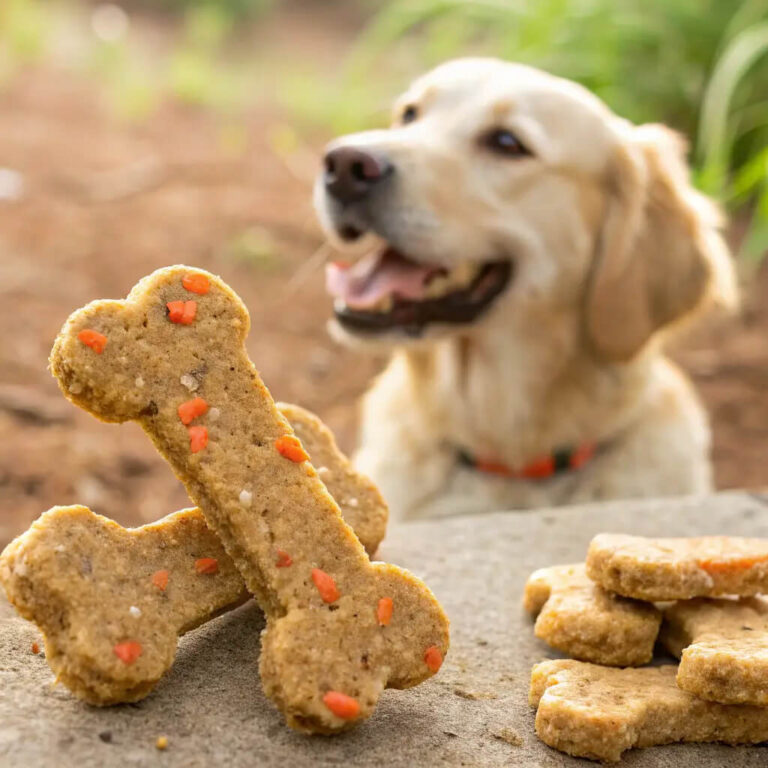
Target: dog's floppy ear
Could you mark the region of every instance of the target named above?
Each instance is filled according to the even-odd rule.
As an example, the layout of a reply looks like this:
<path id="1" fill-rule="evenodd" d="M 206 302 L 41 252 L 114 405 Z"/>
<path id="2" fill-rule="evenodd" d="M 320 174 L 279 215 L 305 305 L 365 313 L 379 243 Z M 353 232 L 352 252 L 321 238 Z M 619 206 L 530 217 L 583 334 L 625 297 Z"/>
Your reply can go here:
<path id="1" fill-rule="evenodd" d="M 678 135 L 660 124 L 631 128 L 627 140 L 617 147 L 608 175 L 609 197 L 587 290 L 585 313 L 587 335 L 596 353 L 602 358 L 614 361 L 625 361 L 633 357 L 658 330 L 689 314 L 710 297 L 732 307 L 736 299 L 735 279 L 728 249 L 718 231 L 721 219 L 715 205 L 691 187 L 684 158 L 685 144 Z"/>

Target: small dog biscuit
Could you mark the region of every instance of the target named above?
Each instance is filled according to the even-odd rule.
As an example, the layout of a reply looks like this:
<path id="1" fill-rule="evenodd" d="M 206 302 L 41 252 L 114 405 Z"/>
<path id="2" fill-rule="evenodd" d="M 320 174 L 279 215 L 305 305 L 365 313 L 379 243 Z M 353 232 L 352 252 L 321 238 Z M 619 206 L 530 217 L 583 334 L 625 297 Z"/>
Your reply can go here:
<path id="1" fill-rule="evenodd" d="M 260 666 L 263 687 L 293 727 L 304 731 L 327 733 L 343 730 L 372 714 L 383 687 L 411 687 L 436 673 L 448 648 L 448 621 L 428 587 L 406 571 L 383 563 L 371 563 L 311 464 L 305 450 L 274 403 L 244 349 L 250 319 L 240 299 L 217 277 L 179 265 L 159 270 L 141 281 L 124 301 L 97 301 L 71 315 L 51 351 L 51 368 L 67 398 L 108 422 L 138 421 L 175 470 L 267 615 Z M 179 382 L 189 374 L 199 382 L 193 399 Z"/>
<path id="2" fill-rule="evenodd" d="M 702 700 L 679 688 L 675 683 L 676 666 L 617 669 L 570 660 L 549 660 L 533 666 L 529 702 L 537 710 L 535 725 L 537 735 L 546 744 L 570 755 L 615 763 L 626 749 L 681 742 L 724 742 L 730 744 L 754 744 L 768 740 L 768 710 L 759 707 L 723 705 Z"/>
<path id="3" fill-rule="evenodd" d="M 536 636 L 573 658 L 613 666 L 638 666 L 651 660 L 662 615 L 653 605 L 613 595 L 605 591 L 588 578 L 583 564 L 543 568 L 534 572 L 527 581 L 524 596 L 524 609 L 536 617 L 534 631 Z"/>
<path id="4" fill-rule="evenodd" d="M 664 623 L 660 639 L 670 652 L 681 659 L 677 677 L 677 685 L 701 698 L 726 704 L 748 704 L 768 707 L 768 598 L 753 597 L 739 600 L 717 599 L 697 599 L 675 603 L 664 611 Z"/>
<path id="5" fill-rule="evenodd" d="M 178 635 L 243 602 L 248 596 L 241 577 L 214 533 L 209 530 L 199 509 L 181 510 L 154 524 L 129 531 L 81 506 L 58 507 L 43 514 L 27 532 L 10 544 L 0 558 L 0 582 L 21 615 L 37 623 L 46 637 L 46 658 L 57 677 L 79 697 L 97 706 L 137 700 L 147 694 L 172 664 Z M 279 407 L 316 460 L 326 467 L 325 484 L 338 499 L 345 519 L 357 531 L 358 525 L 365 533 L 367 550 L 373 553 L 384 535 L 387 508 L 371 481 L 354 471 L 346 457 L 337 449 L 333 435 L 316 416 L 297 406 L 282 403 Z M 141 645 L 139 658 L 132 664 L 119 663 L 116 655 L 105 652 L 106 647 L 119 648 L 141 630 L 138 618 L 156 630 L 143 633 L 150 640 Z"/>
<path id="6" fill-rule="evenodd" d="M 726 595 L 749 596 L 768 591 L 768 540 L 719 536 L 696 538 L 651 539 L 619 534 L 600 534 L 593 539 L 589 547 L 586 564 L 589 577 L 606 589 L 628 597 L 654 602 Z"/>

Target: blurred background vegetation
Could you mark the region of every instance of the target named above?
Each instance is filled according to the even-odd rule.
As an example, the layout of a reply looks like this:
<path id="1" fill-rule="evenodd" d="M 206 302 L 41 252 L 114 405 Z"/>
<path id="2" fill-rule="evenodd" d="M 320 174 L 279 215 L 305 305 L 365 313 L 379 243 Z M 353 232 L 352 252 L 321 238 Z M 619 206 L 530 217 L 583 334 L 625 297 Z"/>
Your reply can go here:
<path id="1" fill-rule="evenodd" d="M 663 121 L 690 138 L 696 182 L 747 223 L 741 254 L 744 264 L 757 263 L 768 247 L 768 0 L 391 0 L 326 0 L 325 6 L 346 6 L 353 31 L 329 64 L 280 56 L 263 37 L 254 42 L 259 27 L 267 27 L 281 0 L 126 0 L 118 5 L 69 0 L 2 0 L 0 7 L 0 88 L 14 73 L 45 58 L 91 73 L 102 82 L 114 113 L 128 122 L 145 120 L 168 95 L 191 106 L 218 111 L 230 120 L 222 141 L 239 142 L 238 118 L 253 104 L 267 98 L 284 110 L 284 121 L 275 127 L 272 138 L 276 152 L 293 151 L 306 133 L 334 134 L 385 122 L 390 98 L 414 75 L 448 57 L 471 54 L 492 55 L 527 62 L 581 82 L 632 121 Z M 145 29 L 146 14 L 153 14 L 164 34 L 159 38 Z"/>

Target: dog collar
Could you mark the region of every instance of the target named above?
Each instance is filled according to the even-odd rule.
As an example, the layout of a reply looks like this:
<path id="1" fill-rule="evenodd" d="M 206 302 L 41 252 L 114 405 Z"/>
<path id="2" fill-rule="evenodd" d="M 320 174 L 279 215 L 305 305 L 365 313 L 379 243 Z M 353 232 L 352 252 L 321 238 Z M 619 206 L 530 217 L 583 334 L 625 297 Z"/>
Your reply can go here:
<path id="1" fill-rule="evenodd" d="M 579 469 L 593 457 L 596 447 L 593 443 L 584 443 L 574 449 L 567 448 L 557 450 L 550 454 L 539 458 L 520 468 L 514 468 L 499 462 L 481 459 L 468 453 L 462 449 L 458 449 L 458 460 L 461 465 L 470 467 L 478 471 L 507 478 L 524 479 L 546 479 L 560 473 Z"/>

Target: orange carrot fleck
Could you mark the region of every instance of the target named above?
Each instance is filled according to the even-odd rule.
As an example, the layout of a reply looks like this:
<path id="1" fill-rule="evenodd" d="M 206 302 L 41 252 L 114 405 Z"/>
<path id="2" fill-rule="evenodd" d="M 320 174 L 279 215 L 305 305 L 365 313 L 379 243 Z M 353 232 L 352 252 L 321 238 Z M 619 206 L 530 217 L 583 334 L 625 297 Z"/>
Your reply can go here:
<path id="1" fill-rule="evenodd" d="M 292 565 L 292 559 L 288 553 L 281 549 L 277 549 L 277 558 L 276 567 L 281 568 L 288 567 Z"/>
<path id="2" fill-rule="evenodd" d="M 205 558 L 200 558 L 195 561 L 195 569 L 198 574 L 213 574 L 217 573 L 219 568 L 218 561 L 216 558 L 204 557 Z"/>
<path id="3" fill-rule="evenodd" d="M 424 660 L 430 670 L 435 673 L 439 670 L 443 662 L 443 657 L 440 649 L 436 646 L 431 646 L 425 651 Z"/>
<path id="4" fill-rule="evenodd" d="M 130 665 L 136 661 L 142 653 L 142 647 L 140 643 L 135 641 L 125 641 L 114 645 L 113 650 L 114 654 L 122 661 L 126 664 Z"/>
<path id="5" fill-rule="evenodd" d="M 723 574 L 731 572 L 738 572 L 746 570 L 759 563 L 768 561 L 768 556 L 755 556 L 730 559 L 722 559 L 704 560 L 698 561 L 699 567 L 711 574 Z"/>
<path id="6" fill-rule="evenodd" d="M 208 279 L 205 275 L 198 273 L 187 273 L 182 279 L 182 284 L 185 289 L 196 294 L 204 295 L 208 293 L 210 289 L 210 284 Z"/>
<path id="7" fill-rule="evenodd" d="M 393 600 L 389 597 L 384 597 L 379 600 L 377 608 L 377 619 L 380 626 L 386 626 L 390 623 L 393 611 Z"/>
<path id="8" fill-rule="evenodd" d="M 169 580 L 169 570 L 159 570 L 154 573 L 152 577 L 152 581 L 153 585 L 162 591 L 166 590 Z"/>
<path id="9" fill-rule="evenodd" d="M 170 321 L 179 324 L 188 325 L 193 323 L 196 317 L 197 301 L 189 300 L 191 301 L 173 301 L 167 303 L 168 317 Z"/>
<path id="10" fill-rule="evenodd" d="M 196 418 L 205 414 L 208 409 L 208 404 L 202 397 L 196 397 L 191 400 L 184 402 L 178 406 L 178 414 L 183 424 L 188 425 Z"/>
<path id="11" fill-rule="evenodd" d="M 190 442 L 190 449 L 192 453 L 196 453 L 205 448 L 208 443 L 208 431 L 206 427 L 202 426 L 188 426 L 188 431 Z"/>
<path id="12" fill-rule="evenodd" d="M 303 448 L 298 438 L 290 435 L 283 435 L 275 441 L 275 446 L 278 452 L 284 457 L 294 462 L 299 463 L 308 460 L 309 456 Z"/>
<path id="13" fill-rule="evenodd" d="M 356 699 L 343 693 L 336 691 L 328 691 L 323 697 L 323 702 L 330 711 L 339 718 L 346 720 L 351 720 L 357 718 L 360 713 L 360 704 Z"/>
<path id="14" fill-rule="evenodd" d="M 97 354 L 101 354 L 106 346 L 108 340 L 106 336 L 92 329 L 84 329 L 77 334 L 77 338 L 85 345 L 93 349 Z"/>
<path id="15" fill-rule="evenodd" d="M 334 580 L 331 576 L 321 569 L 316 568 L 311 571 L 311 577 L 322 599 L 326 603 L 332 603 L 339 599 L 340 593 Z"/>
<path id="16" fill-rule="evenodd" d="M 37 654 L 40 652 L 40 648 L 38 643 L 37 642 L 33 642 L 31 646 L 31 650 L 33 654 Z"/>

